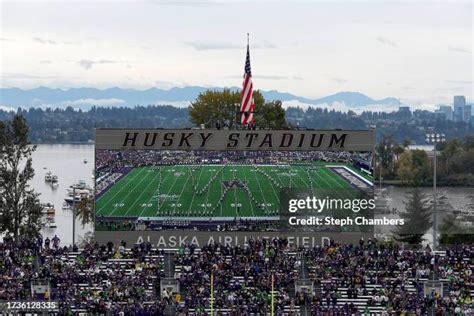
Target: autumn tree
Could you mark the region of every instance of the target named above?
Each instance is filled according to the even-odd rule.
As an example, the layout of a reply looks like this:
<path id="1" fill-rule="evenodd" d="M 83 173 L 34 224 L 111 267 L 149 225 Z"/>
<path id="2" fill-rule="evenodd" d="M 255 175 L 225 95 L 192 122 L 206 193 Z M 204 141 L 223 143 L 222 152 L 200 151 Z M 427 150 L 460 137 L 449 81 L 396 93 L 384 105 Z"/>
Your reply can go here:
<path id="1" fill-rule="evenodd" d="M 430 165 L 427 153 L 422 150 L 413 150 L 409 151 L 406 151 L 401 154 L 399 159 L 397 163 L 396 172 L 397 177 L 401 180 L 406 184 L 411 184 L 416 186 L 422 184 L 425 180 L 431 176 L 430 169 Z"/>
<path id="2" fill-rule="evenodd" d="M 0 231 L 3 233 L 12 234 L 14 239 L 18 239 L 19 236 L 30 237 L 36 237 L 40 230 L 41 226 L 41 206 L 38 197 L 39 196 L 29 185 L 29 181 L 34 177 L 34 173 L 31 156 L 36 147 L 28 144 L 28 135 L 29 129 L 23 116 L 17 115 L 10 121 L 0 121 Z"/>
<path id="3" fill-rule="evenodd" d="M 228 126 L 230 129 L 236 125 L 236 121 L 240 119 L 239 111 L 240 111 L 241 91 L 233 91 L 229 89 L 225 89 L 221 91 L 213 90 L 208 90 L 200 94 L 196 100 L 192 102 L 189 108 L 189 114 L 191 122 L 198 126 L 202 124 L 207 128 L 213 128 L 217 126 Z M 254 119 L 257 126 L 261 128 L 283 129 L 287 127 L 285 116 L 285 112 L 280 101 L 275 101 L 266 103 L 262 94 L 258 91 L 254 91 L 253 96 L 255 107 Z"/>

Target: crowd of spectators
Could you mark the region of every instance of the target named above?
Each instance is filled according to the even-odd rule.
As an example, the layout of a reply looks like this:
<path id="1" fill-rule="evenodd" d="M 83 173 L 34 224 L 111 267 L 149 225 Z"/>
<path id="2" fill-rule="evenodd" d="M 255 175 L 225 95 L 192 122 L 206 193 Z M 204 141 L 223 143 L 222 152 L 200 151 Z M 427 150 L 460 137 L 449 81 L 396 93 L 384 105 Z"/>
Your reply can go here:
<path id="1" fill-rule="evenodd" d="M 32 241 L 28 239 L 21 239 L 15 242 L 10 237 L 6 237 L 0 245 L 0 256 L 1 260 L 0 269 L 0 300 L 27 300 L 36 299 L 51 300 L 59 302 L 59 312 L 64 313 L 69 313 L 73 311 L 81 311 L 89 313 L 113 313 L 159 315 L 164 314 L 165 304 L 160 298 L 159 291 L 160 279 L 164 276 L 162 251 L 152 248 L 150 243 L 135 244 L 131 249 L 127 249 L 125 243 L 115 246 L 111 243 L 100 245 L 96 243 L 87 244 L 81 249 L 74 247 L 59 247 L 59 238 L 50 244 L 49 239 Z M 31 282 L 48 280 L 50 291 L 32 294 Z"/>
<path id="2" fill-rule="evenodd" d="M 96 153 L 96 171 L 100 172 L 106 170 L 110 172 L 118 172 L 127 167 L 154 166 L 167 165 L 183 165 L 224 164 L 277 164 L 300 163 L 307 161 L 318 161 L 352 163 L 371 160 L 371 152 L 302 151 L 199 151 L 137 150 L 122 151 L 112 150 L 98 150 Z"/>
<path id="3" fill-rule="evenodd" d="M 305 306 L 315 315 L 327 315 L 368 314 L 372 306 L 389 315 L 424 315 L 430 312 L 436 315 L 472 315 L 474 311 L 472 299 L 473 284 L 474 248 L 470 246 L 454 246 L 436 254 L 428 248 L 415 250 L 405 249 L 400 244 L 379 242 L 375 240 L 362 241 L 358 244 L 340 244 L 332 242 L 328 245 L 302 249 L 288 244 L 287 240 L 278 238 L 253 240 L 242 246 L 231 246 L 212 244 L 199 247 L 186 244 L 174 252 L 173 267 L 181 269 L 174 275 L 181 292 L 162 294 L 159 281 L 165 276 L 164 250 L 156 249 L 149 243 L 136 244 L 129 249 L 123 241 L 120 245 L 89 243 L 79 248 L 61 246 L 59 238 L 45 239 L 16 239 L 6 236 L 0 244 L 0 300 L 53 300 L 59 302 L 59 312 L 64 313 L 80 310 L 91 313 L 161 315 L 171 304 L 180 315 L 205 313 L 209 310 L 211 293 L 211 277 L 213 281 L 214 309 L 230 309 L 235 315 L 260 314 L 268 313 L 272 298 L 271 291 L 275 290 L 273 298 L 276 315 Z M 308 278 L 315 285 L 312 291 L 295 291 L 295 281 Z M 48 291 L 32 294 L 31 282 L 48 280 Z M 433 278 L 443 285 L 443 292 L 427 292 L 426 283 Z M 365 298 L 364 305 L 356 304 L 358 298 Z"/>
<path id="4" fill-rule="evenodd" d="M 214 303 L 216 307 L 230 309 L 240 315 L 247 315 L 251 313 L 262 315 L 270 312 L 269 308 L 271 300 L 272 283 L 276 291 L 274 296 L 275 312 L 279 315 L 283 310 L 284 306 L 294 306 L 294 299 L 290 298 L 289 292 L 290 286 L 298 277 L 298 268 L 301 263 L 295 256 L 288 255 L 289 248 L 286 240 L 279 239 L 270 240 L 251 240 L 245 247 L 234 247 L 215 244 L 202 247 L 198 253 L 192 246 L 184 248 L 176 254 L 174 264 L 183 267 L 179 277 L 180 286 L 184 300 L 179 306 L 179 311 L 187 313 L 192 309 L 203 312 L 210 304 L 210 279 L 212 274 L 214 281 Z"/>
<path id="5" fill-rule="evenodd" d="M 408 314 L 424 315 L 431 306 L 435 306 L 436 314 L 448 315 L 467 315 L 472 311 L 471 291 L 474 285 L 473 272 L 474 249 L 470 246 L 462 246 L 449 248 L 443 256 L 434 254 L 429 248 L 418 250 L 412 250 L 402 249 L 399 244 L 379 244 L 372 240 L 365 243 L 362 239 L 358 245 L 349 244 L 341 245 L 334 243 L 326 247 L 318 247 L 305 250 L 304 255 L 313 279 L 321 283 L 322 295 L 318 297 L 311 296 L 313 309 L 319 311 L 335 306 L 338 300 L 340 288 L 344 288 L 349 299 L 361 296 L 369 297 L 367 306 L 381 305 L 390 311 L 401 311 Z M 434 293 L 424 293 L 424 285 L 426 281 L 434 278 L 444 280 L 444 291 L 445 295 L 441 296 Z M 351 305 L 344 308 L 351 309 Z"/>

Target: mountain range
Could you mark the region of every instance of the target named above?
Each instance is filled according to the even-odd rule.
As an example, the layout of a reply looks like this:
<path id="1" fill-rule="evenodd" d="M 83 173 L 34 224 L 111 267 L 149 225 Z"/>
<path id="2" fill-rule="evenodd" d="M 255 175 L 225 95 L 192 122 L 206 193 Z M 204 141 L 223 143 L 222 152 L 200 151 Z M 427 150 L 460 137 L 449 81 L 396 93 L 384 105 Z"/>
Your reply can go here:
<path id="1" fill-rule="evenodd" d="M 93 105 L 100 106 L 121 106 L 132 107 L 136 105 L 167 104 L 178 106 L 185 106 L 191 101 L 195 100 L 199 94 L 209 89 L 218 90 L 225 89 L 221 87 L 212 88 L 197 86 L 188 86 L 186 87 L 176 87 L 168 90 L 157 88 L 152 88 L 144 90 L 113 88 L 104 89 L 88 88 L 55 89 L 43 87 L 27 90 L 16 88 L 0 88 L 0 106 L 12 108 L 50 107 L 54 108 L 70 106 L 86 109 Z M 294 101 L 310 105 L 342 103 L 349 107 L 357 108 L 369 105 L 377 105 L 396 106 L 400 105 L 400 101 L 392 97 L 377 100 L 359 92 L 341 92 L 315 99 L 308 98 L 274 90 L 261 91 L 266 100 Z M 237 92 L 240 88 L 232 87 L 230 89 Z"/>

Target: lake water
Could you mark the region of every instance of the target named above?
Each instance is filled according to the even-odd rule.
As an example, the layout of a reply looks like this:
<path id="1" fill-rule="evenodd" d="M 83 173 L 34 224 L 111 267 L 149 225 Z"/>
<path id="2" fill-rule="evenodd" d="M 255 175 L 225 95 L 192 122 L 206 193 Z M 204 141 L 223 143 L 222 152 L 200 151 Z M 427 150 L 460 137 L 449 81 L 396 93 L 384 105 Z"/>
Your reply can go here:
<path id="1" fill-rule="evenodd" d="M 36 191 L 41 194 L 39 198 L 42 203 L 50 203 L 54 205 L 56 211 L 55 218 L 58 228 L 45 228 L 43 231 L 44 239 L 47 236 L 51 237 L 57 234 L 61 240 L 61 244 L 68 244 L 72 243 L 72 210 L 62 210 L 63 203 L 67 193 L 67 188 L 80 180 L 84 180 L 89 186 L 93 186 L 93 181 L 91 177 L 94 167 L 94 145 L 80 145 L 59 144 L 55 145 L 38 145 L 36 150 L 33 154 L 33 167 L 35 171 L 35 176 L 30 184 Z M 86 232 L 93 230 L 90 224 L 83 228 L 81 222 L 76 220 L 76 242 L 80 241 Z M 44 181 L 45 174 L 49 171 L 58 176 L 59 181 L 58 186 L 53 189 L 49 184 Z M 84 159 L 87 159 L 87 163 L 84 163 Z"/>
<path id="2" fill-rule="evenodd" d="M 48 236 L 52 237 L 56 234 L 61 238 L 62 244 L 70 244 L 72 241 L 72 210 L 63 210 L 62 206 L 67 193 L 66 188 L 82 179 L 89 185 L 93 185 L 92 175 L 94 166 L 94 145 L 66 145 L 58 144 L 56 145 L 38 145 L 36 150 L 33 154 L 33 166 L 35 170 L 35 176 L 30 184 L 40 195 L 41 202 L 54 204 L 56 211 L 55 219 L 58 227 L 54 229 L 43 229 L 44 236 Z M 463 188 L 438 188 L 438 194 L 447 196 L 447 203 L 456 209 L 463 208 L 467 205 L 471 195 L 474 195 L 474 188 L 470 187 Z M 386 188 L 387 206 L 390 209 L 404 210 L 404 203 L 406 195 L 411 189 L 391 186 Z M 49 171 L 59 176 L 59 185 L 54 189 L 44 181 L 44 175 Z M 76 221 L 76 242 L 79 242 L 84 234 L 93 230 L 91 226 L 82 227 L 81 223 Z M 432 188 L 422 188 L 423 192 L 427 195 L 432 195 Z M 84 159 L 87 159 L 88 163 L 84 163 Z"/>

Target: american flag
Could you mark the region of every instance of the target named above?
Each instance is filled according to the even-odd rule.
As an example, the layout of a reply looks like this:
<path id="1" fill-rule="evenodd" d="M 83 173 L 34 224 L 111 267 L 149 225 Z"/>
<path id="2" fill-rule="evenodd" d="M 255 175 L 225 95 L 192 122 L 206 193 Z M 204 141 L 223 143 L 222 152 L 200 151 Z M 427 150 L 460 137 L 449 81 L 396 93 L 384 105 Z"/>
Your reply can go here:
<path id="1" fill-rule="evenodd" d="M 249 43 L 247 46 L 247 52 L 246 57 L 244 79 L 243 84 L 241 105 L 240 109 L 241 117 L 241 125 L 253 124 L 254 120 L 253 113 L 255 107 L 253 97 L 253 88 L 251 71 L 250 60 Z"/>

